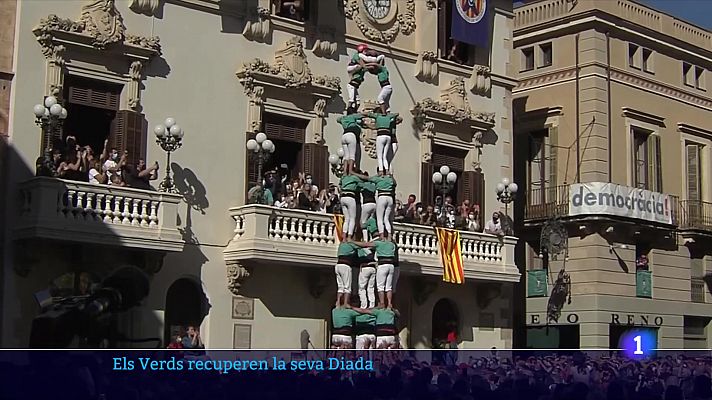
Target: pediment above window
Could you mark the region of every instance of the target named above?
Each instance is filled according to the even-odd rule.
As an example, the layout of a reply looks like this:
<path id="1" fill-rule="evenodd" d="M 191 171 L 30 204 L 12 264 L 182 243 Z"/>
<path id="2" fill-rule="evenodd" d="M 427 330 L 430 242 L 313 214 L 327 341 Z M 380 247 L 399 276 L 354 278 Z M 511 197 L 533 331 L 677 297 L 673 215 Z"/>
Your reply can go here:
<path id="1" fill-rule="evenodd" d="M 88 48 L 115 53 L 121 53 L 129 57 L 141 60 L 147 60 L 161 54 L 160 38 L 156 37 L 144 37 L 127 33 L 122 16 L 111 0 L 100 0 L 91 2 L 83 7 L 78 21 L 67 18 L 61 18 L 56 15 L 50 15 L 46 18 L 41 19 L 39 25 L 32 30 L 42 48 L 43 53 L 47 58 L 52 54 L 56 46 Z"/>
<path id="2" fill-rule="evenodd" d="M 341 81 L 339 77 L 329 76 L 316 76 L 311 72 L 301 39 L 296 36 L 286 42 L 275 54 L 274 61 L 270 63 L 258 58 L 246 63 L 238 70 L 236 74 L 248 94 L 252 94 L 257 86 L 269 86 L 287 89 L 297 89 L 308 92 L 316 97 L 328 100 L 341 93 Z"/>
<path id="3" fill-rule="evenodd" d="M 467 94 L 465 86 L 465 81 L 461 76 L 450 81 L 449 85 L 442 90 L 439 99 L 426 98 L 416 103 L 411 111 L 417 124 L 422 127 L 428 122 L 439 122 L 449 124 L 463 124 L 468 126 L 477 131 L 485 131 L 494 127 L 495 123 L 495 113 L 474 111 L 471 107 L 467 98 Z"/>

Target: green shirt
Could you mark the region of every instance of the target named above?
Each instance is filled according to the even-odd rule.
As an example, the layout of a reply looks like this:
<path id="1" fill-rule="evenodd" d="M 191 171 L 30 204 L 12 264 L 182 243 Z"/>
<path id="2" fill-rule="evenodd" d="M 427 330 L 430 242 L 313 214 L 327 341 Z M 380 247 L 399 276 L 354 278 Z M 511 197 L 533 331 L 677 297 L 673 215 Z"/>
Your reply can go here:
<path id="1" fill-rule="evenodd" d="M 361 262 L 366 262 L 372 253 L 370 249 L 359 247 L 357 251 L 357 256 Z"/>
<path id="2" fill-rule="evenodd" d="M 366 226 L 365 227 L 371 235 L 374 235 L 378 233 L 377 221 L 374 217 L 370 217 L 366 222 Z"/>
<path id="3" fill-rule="evenodd" d="M 377 78 L 380 83 L 387 82 L 389 81 L 389 73 L 388 69 L 384 66 L 380 66 L 380 67 L 377 73 Z"/>
<path id="4" fill-rule="evenodd" d="M 352 81 L 356 81 L 360 83 L 364 81 L 365 77 L 366 69 L 362 67 L 358 70 L 352 73 L 351 78 Z M 351 65 L 360 65 L 360 54 L 357 52 L 352 55 L 351 60 Z"/>
<path id="5" fill-rule="evenodd" d="M 352 242 L 343 242 L 339 244 L 337 252 L 337 256 L 342 257 L 351 257 L 356 255 L 358 250 L 361 248 Z"/>
<path id="6" fill-rule="evenodd" d="M 342 192 L 350 192 L 357 193 L 359 185 L 361 179 L 354 175 L 343 175 L 340 180 L 340 187 Z"/>
<path id="7" fill-rule="evenodd" d="M 360 314 L 356 311 L 351 309 L 345 308 L 334 308 L 332 311 L 332 316 L 333 328 L 337 329 L 345 327 L 352 327 L 354 322 L 354 318 Z"/>
<path id="8" fill-rule="evenodd" d="M 338 121 L 342 126 L 344 131 L 355 132 L 361 132 L 361 125 L 363 118 L 363 116 L 359 114 L 350 114 L 346 115 L 340 117 Z"/>
<path id="9" fill-rule="evenodd" d="M 378 191 L 383 192 L 393 192 L 396 186 L 395 182 L 392 177 L 388 175 L 382 176 L 374 176 L 369 178 L 369 181 L 374 182 Z"/>
<path id="10" fill-rule="evenodd" d="M 355 317 L 355 320 L 356 324 L 371 325 L 375 326 L 376 322 L 376 316 L 371 314 L 363 313 L 365 314 L 360 314 Z"/>
<path id="11" fill-rule="evenodd" d="M 376 316 L 376 325 L 395 325 L 395 312 L 391 310 L 387 309 L 374 309 L 370 311 Z"/>
<path id="12" fill-rule="evenodd" d="M 375 120 L 376 130 L 391 130 L 395 128 L 398 114 L 389 113 L 384 115 L 379 113 L 369 113 L 367 116 Z"/>
<path id="13" fill-rule="evenodd" d="M 362 192 L 376 193 L 376 186 L 373 182 L 367 181 L 361 181 L 359 184 L 359 190 Z"/>
<path id="14" fill-rule="evenodd" d="M 376 240 L 373 242 L 377 257 L 382 258 L 395 258 L 396 252 L 396 248 L 395 244 L 391 241 L 387 240 Z"/>

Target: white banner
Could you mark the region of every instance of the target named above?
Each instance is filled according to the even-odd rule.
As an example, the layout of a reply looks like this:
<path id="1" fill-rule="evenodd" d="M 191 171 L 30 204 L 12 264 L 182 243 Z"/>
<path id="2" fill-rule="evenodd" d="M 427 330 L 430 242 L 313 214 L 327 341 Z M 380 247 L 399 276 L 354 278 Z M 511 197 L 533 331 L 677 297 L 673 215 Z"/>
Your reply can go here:
<path id="1" fill-rule="evenodd" d="M 673 224 L 670 196 L 665 194 L 604 182 L 591 182 L 587 183 L 573 184 L 569 186 L 569 215 L 611 215 L 667 224 Z"/>

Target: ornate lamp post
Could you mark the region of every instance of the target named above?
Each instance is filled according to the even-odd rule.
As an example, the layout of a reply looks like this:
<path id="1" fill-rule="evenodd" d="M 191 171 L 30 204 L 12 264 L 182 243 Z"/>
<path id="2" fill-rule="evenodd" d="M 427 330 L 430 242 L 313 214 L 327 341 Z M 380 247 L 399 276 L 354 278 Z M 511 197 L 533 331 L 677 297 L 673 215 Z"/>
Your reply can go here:
<path id="1" fill-rule="evenodd" d="M 506 222 L 505 231 L 506 234 L 511 234 L 511 230 L 509 224 L 508 209 L 508 205 L 515 200 L 516 194 L 518 190 L 518 185 L 507 178 L 503 178 L 501 182 L 497 184 L 496 189 L 497 197 L 499 201 L 505 205 L 505 218 Z"/>
<path id="2" fill-rule="evenodd" d="M 36 117 L 36 124 L 42 128 L 44 141 L 45 141 L 45 151 L 51 150 L 52 144 L 52 140 L 57 137 L 64 122 L 68 115 L 67 111 L 58 101 L 56 97 L 52 95 L 45 97 L 43 104 L 36 104 L 33 108 L 33 112 Z"/>
<path id="3" fill-rule="evenodd" d="M 457 176 L 455 172 L 452 172 L 448 166 L 441 166 L 440 169 L 432 174 L 432 181 L 435 185 L 437 190 L 441 193 L 443 197 L 452 191 L 457 181 Z"/>
<path id="4" fill-rule="evenodd" d="M 166 176 L 159 186 L 160 191 L 171 193 L 177 193 L 177 189 L 175 186 L 170 174 L 170 162 L 171 152 L 173 152 L 182 146 L 182 140 L 184 133 L 181 127 L 176 123 L 175 119 L 168 117 L 164 122 L 164 124 L 157 125 L 154 129 L 154 133 L 156 137 L 156 143 L 167 153 Z"/>
<path id="5" fill-rule="evenodd" d="M 328 159 L 328 161 L 331 167 L 331 171 L 336 177 L 341 178 L 344 172 L 343 163 L 343 159 L 344 153 L 343 149 L 339 148 L 336 154 L 331 154 Z"/>
<path id="6" fill-rule="evenodd" d="M 264 165 L 275 150 L 275 146 L 273 142 L 269 140 L 266 134 L 262 132 L 256 134 L 255 139 L 248 140 L 246 144 L 247 149 L 253 153 L 253 156 L 257 158 L 258 176 L 258 184 L 261 184 L 262 172 Z"/>

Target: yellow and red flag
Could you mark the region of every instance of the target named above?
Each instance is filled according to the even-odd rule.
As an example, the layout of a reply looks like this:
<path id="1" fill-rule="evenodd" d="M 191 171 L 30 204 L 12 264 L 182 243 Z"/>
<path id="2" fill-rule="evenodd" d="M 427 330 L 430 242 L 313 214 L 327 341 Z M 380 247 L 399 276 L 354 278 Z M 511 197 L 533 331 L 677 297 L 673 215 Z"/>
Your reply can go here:
<path id="1" fill-rule="evenodd" d="M 464 270 L 461 249 L 460 231 L 436 227 L 435 229 L 439 245 L 439 251 L 443 268 L 443 281 L 450 283 L 460 284 L 464 284 Z"/>
<path id="2" fill-rule="evenodd" d="M 340 214 L 334 214 L 333 216 L 334 226 L 335 224 L 335 229 L 334 233 L 336 238 L 339 242 L 342 242 L 344 238 L 343 237 L 343 230 L 344 216 Z"/>

